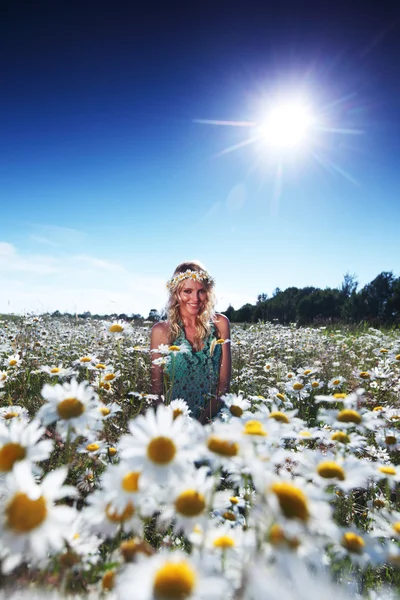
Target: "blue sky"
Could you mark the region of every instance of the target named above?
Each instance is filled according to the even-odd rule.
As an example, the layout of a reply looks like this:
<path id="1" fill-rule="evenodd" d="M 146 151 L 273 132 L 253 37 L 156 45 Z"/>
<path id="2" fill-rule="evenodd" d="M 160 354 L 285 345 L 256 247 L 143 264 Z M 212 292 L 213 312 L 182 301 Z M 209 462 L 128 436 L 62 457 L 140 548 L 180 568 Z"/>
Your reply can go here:
<path id="1" fill-rule="evenodd" d="M 326 6 L 305 2 L 300 10 L 294 2 L 265 11 L 265 3 L 249 3 L 245 14 L 240 4 L 204 6 L 201 11 L 184 4 L 156 10 L 133 9 L 129 3 L 60 3 L 49 10 L 40 0 L 35 6 L 10 7 L 1 22 L 0 51 L 5 58 L 0 69 L 3 92 L 0 97 L 0 311 L 13 312 L 53 310 L 142 313 L 165 305 L 164 285 L 178 262 L 199 258 L 216 279 L 219 309 L 255 301 L 259 293 L 294 285 L 339 286 L 345 272 L 356 273 L 362 286 L 385 269 L 398 273 L 400 206 L 399 200 L 400 110 L 399 11 L 387 2 L 368 10 L 359 3 Z M 320 120 L 331 128 L 358 130 L 359 134 L 319 132 L 315 140 L 278 159 L 277 151 L 262 152 L 259 144 L 251 144 L 230 153 L 221 152 L 248 139 L 252 128 L 203 125 L 194 120 L 207 119 L 260 122 L 264 107 L 274 98 L 289 99 L 299 94 L 308 98 Z M 280 188 L 275 177 L 280 162 L 282 175 Z"/>

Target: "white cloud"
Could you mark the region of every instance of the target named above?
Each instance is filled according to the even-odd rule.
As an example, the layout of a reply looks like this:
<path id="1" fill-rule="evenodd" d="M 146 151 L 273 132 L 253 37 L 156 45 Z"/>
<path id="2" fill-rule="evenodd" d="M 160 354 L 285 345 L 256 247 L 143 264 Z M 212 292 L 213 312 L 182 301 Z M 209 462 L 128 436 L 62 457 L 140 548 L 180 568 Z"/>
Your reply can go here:
<path id="1" fill-rule="evenodd" d="M 51 255 L 26 255 L 19 252 L 15 246 L 7 242 L 0 242 L 0 312 L 13 312 L 17 313 L 34 312 L 38 313 L 55 311 L 82 312 L 88 310 L 94 313 L 140 313 L 147 317 L 150 308 L 161 310 L 165 303 L 164 280 L 145 274 L 130 271 L 119 263 L 88 255 L 66 255 L 55 257 Z"/>

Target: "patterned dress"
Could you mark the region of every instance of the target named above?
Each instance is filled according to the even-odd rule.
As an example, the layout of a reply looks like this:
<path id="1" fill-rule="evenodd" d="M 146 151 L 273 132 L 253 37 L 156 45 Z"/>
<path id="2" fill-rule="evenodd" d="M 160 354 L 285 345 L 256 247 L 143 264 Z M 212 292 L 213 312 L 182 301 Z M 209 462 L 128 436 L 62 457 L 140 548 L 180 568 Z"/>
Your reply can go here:
<path id="1" fill-rule="evenodd" d="M 189 406 L 192 418 L 198 418 L 204 408 L 212 397 L 216 395 L 222 354 L 222 347 L 218 344 L 212 344 L 213 340 L 218 339 L 217 331 L 214 324 L 211 324 L 211 332 L 204 342 L 204 347 L 199 351 L 194 351 L 190 343 L 186 338 L 183 326 L 181 332 L 173 343 L 175 345 L 184 345 L 188 348 L 188 352 L 182 352 L 171 356 L 171 361 L 166 365 L 165 370 L 169 384 L 172 388 L 171 400 L 179 398 L 183 398 Z"/>

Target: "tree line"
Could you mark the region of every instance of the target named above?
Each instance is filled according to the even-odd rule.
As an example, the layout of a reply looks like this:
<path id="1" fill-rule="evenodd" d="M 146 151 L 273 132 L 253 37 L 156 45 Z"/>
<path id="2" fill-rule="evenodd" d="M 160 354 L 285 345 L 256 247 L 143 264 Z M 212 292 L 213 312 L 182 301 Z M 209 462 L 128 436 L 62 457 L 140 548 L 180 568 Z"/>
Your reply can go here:
<path id="1" fill-rule="evenodd" d="M 274 321 L 284 324 L 295 322 L 299 325 L 324 324 L 335 322 L 342 322 L 353 324 L 365 322 L 374 327 L 400 325 L 400 277 L 396 278 L 392 272 L 382 272 L 369 283 L 359 290 L 356 275 L 346 273 L 340 287 L 320 289 L 315 287 L 306 287 L 302 288 L 290 287 L 283 291 L 277 288 L 271 297 L 264 293 L 259 294 L 256 304 L 247 303 L 236 311 L 231 305 L 224 313 L 232 322 L 251 323 L 262 321 Z"/>

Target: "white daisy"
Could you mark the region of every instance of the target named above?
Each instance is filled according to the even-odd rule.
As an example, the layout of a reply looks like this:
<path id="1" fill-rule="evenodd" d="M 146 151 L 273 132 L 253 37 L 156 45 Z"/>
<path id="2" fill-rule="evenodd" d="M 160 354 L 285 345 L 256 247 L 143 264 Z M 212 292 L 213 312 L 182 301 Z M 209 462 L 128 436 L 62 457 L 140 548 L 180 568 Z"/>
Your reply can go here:
<path id="1" fill-rule="evenodd" d="M 229 589 L 226 582 L 220 577 L 206 577 L 194 561 L 185 554 L 178 552 L 169 553 L 161 552 L 134 565 L 128 565 L 123 573 L 117 580 L 117 594 L 119 600 L 131 600 L 133 588 L 135 592 L 135 600 L 154 600 L 158 599 L 179 600 L 193 600 L 202 599 L 206 600 L 219 599 L 227 593 Z"/>
<path id="2" fill-rule="evenodd" d="M 174 475 L 180 476 L 194 459 L 198 457 L 198 442 L 200 438 L 202 429 L 201 425 L 197 422 L 179 418 L 174 420 L 172 411 L 164 405 L 159 405 L 156 410 L 148 409 L 145 415 L 140 415 L 134 420 L 129 423 L 130 435 L 122 436 L 120 446 L 122 457 L 131 461 L 137 468 L 142 470 L 149 477 L 161 484 L 166 482 Z"/>
<path id="3" fill-rule="evenodd" d="M 57 429 L 64 436 L 71 427 L 77 434 L 84 434 L 87 428 L 95 428 L 100 418 L 98 407 L 98 399 L 93 389 L 85 382 L 78 383 L 75 379 L 74 381 L 53 385 L 45 384 L 42 390 L 42 396 L 47 402 L 41 406 L 37 414 L 38 418 L 46 425 L 57 421 Z"/>
<path id="4" fill-rule="evenodd" d="M 54 502 L 64 497 L 74 495 L 76 491 L 69 486 L 62 486 L 67 474 L 67 469 L 63 468 L 50 472 L 39 485 L 34 480 L 29 463 L 24 461 L 15 463 L 12 473 L 7 474 L 7 491 L 2 500 L 0 511 L 0 529 L 3 548 L 14 565 L 18 564 L 23 560 L 34 562 L 45 557 L 48 552 L 57 552 L 63 547 L 64 541 L 68 535 L 70 525 L 76 514 L 74 509 L 66 506 L 56 506 Z"/>
<path id="5" fill-rule="evenodd" d="M 35 462 L 45 460 L 50 456 L 54 443 L 50 440 L 45 440 L 39 441 L 45 432 L 45 428 L 40 425 L 39 421 L 34 420 L 27 424 L 17 419 L 12 419 L 8 428 L 4 423 L 0 422 L 0 474 L 6 473 L 12 470 L 15 463 L 22 460 L 30 462 Z"/>

